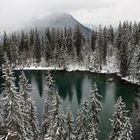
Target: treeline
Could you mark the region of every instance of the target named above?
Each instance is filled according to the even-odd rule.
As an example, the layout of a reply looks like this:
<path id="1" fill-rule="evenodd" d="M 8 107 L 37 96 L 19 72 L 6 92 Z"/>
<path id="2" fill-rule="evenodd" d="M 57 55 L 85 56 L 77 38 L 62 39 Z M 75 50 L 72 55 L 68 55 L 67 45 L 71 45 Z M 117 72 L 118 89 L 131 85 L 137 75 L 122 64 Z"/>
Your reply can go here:
<path id="1" fill-rule="evenodd" d="M 23 71 L 22 70 L 21 75 L 19 78 L 19 90 L 15 85 L 15 79 L 13 71 L 7 56 L 5 56 L 5 62 L 2 67 L 4 81 L 3 88 L 1 95 L 0 118 L 0 138 L 4 140 L 37 140 L 39 139 L 50 140 L 97 140 L 99 137 L 99 127 L 100 123 L 99 114 L 102 110 L 102 106 L 100 101 L 102 97 L 98 94 L 98 90 L 95 83 L 88 99 L 84 99 L 79 110 L 77 113 L 77 115 L 75 122 L 69 107 L 67 110 L 67 112 L 65 115 L 63 107 L 63 103 L 57 91 L 53 80 L 49 72 L 46 79 L 45 99 L 44 104 L 43 115 L 43 119 L 41 127 L 39 128 L 36 109 L 33 99 L 31 97 L 31 86 L 28 81 Z M 119 97 L 117 102 L 115 106 L 115 111 L 112 117 L 111 123 L 112 127 L 109 138 L 111 140 L 132 140 L 132 127 L 130 119 L 127 115 L 128 112 L 124 103 L 121 97 Z"/>
<path id="2" fill-rule="evenodd" d="M 107 64 L 108 59 L 113 56 L 116 58 L 115 65 L 118 66 L 120 73 L 123 77 L 130 75 L 140 80 L 140 74 L 138 74 L 140 70 L 140 23 L 123 22 L 119 24 L 118 28 L 113 28 L 110 24 L 110 27 L 102 27 L 101 25 L 96 29 L 93 30 L 90 38 L 84 36 L 78 24 L 74 29 L 70 28 L 60 29 L 51 28 L 53 29 L 45 28 L 44 34 L 39 32 L 37 28 L 31 29 L 29 33 L 25 33 L 24 31 L 10 35 L 8 35 L 4 32 L 3 42 L 0 46 L 0 54 L 1 52 L 0 58 L 2 65 L 4 51 L 6 52 L 11 63 L 15 66 L 29 66 L 33 65 L 40 66 L 52 66 L 61 67 L 65 69 L 69 67 L 69 65 L 74 64 L 81 65 L 79 66 L 84 66 L 88 69 L 96 71 L 102 70 L 103 66 Z"/>

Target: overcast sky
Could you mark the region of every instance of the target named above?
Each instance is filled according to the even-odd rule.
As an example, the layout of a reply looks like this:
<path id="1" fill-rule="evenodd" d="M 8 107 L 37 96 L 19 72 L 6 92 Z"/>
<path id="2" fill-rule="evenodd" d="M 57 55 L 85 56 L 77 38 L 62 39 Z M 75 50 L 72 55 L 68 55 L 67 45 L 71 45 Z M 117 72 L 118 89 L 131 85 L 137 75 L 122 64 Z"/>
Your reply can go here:
<path id="1" fill-rule="evenodd" d="M 79 21 L 84 24 L 91 24 L 96 25 L 101 24 L 108 25 L 110 24 L 117 25 L 119 21 L 129 20 L 134 21 L 139 21 L 140 19 L 140 0 L 0 0 L 0 32 L 4 30 L 8 31 L 8 32 L 16 30 L 21 28 L 31 21 L 37 18 L 42 18 L 54 12 L 64 12 L 72 14 Z"/>

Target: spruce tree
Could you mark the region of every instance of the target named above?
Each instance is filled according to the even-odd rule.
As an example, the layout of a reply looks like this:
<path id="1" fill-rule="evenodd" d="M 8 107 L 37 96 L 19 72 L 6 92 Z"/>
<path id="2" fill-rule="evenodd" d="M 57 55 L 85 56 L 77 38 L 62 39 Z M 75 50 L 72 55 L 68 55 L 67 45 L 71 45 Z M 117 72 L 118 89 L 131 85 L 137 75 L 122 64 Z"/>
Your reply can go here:
<path id="1" fill-rule="evenodd" d="M 55 94 L 52 104 L 52 108 L 50 110 L 49 116 L 50 120 L 49 127 L 47 127 L 47 134 L 45 136 L 45 140 L 51 139 L 54 140 L 64 140 L 66 134 L 64 133 L 66 133 L 65 130 L 65 118 L 62 106 L 62 101 L 58 94 L 56 92 L 56 96 Z"/>
<path id="2" fill-rule="evenodd" d="M 54 99 L 55 92 L 55 88 L 54 81 L 50 74 L 50 72 L 47 73 L 46 81 L 45 96 L 44 107 L 43 112 L 43 116 L 42 131 L 43 135 L 48 135 L 45 137 L 53 137 L 52 134 L 51 130 L 52 124 L 52 117 L 51 115 L 52 111 L 51 113 L 52 107 L 52 103 Z"/>
<path id="3" fill-rule="evenodd" d="M 50 73 L 49 72 L 46 80 L 47 80 L 46 96 L 45 100 L 44 109 L 43 122 L 42 129 L 45 134 L 45 138 L 46 140 L 50 139 L 55 140 L 64 140 L 65 136 L 65 116 L 63 111 L 62 102 L 62 101 L 57 92 L 55 87 L 54 82 L 51 76 L 50 77 Z"/>
<path id="4" fill-rule="evenodd" d="M 3 118 L 1 114 L 0 115 L 0 128 L 3 124 Z"/>
<path id="5" fill-rule="evenodd" d="M 127 77 L 128 71 L 128 67 L 129 69 L 128 62 L 128 46 L 130 38 L 129 29 L 128 22 L 124 22 L 123 24 L 122 33 L 121 41 L 122 41 L 120 48 L 120 71 L 121 75 L 125 77 L 126 75 Z"/>
<path id="6" fill-rule="evenodd" d="M 52 114 L 51 112 L 53 123 L 52 122 L 53 127 L 52 125 L 52 129 L 54 132 L 55 136 L 55 140 L 64 140 L 65 136 L 65 117 L 62 105 L 62 101 L 59 95 L 58 94 L 57 92 L 55 96 L 55 97 L 52 103 L 53 107 L 52 110 Z"/>
<path id="7" fill-rule="evenodd" d="M 9 130 L 6 137 L 9 137 L 9 133 L 11 137 L 11 132 L 16 133 L 21 139 L 25 139 L 26 134 L 25 133 L 24 128 L 22 124 L 23 119 L 23 115 L 21 109 L 21 104 L 23 99 L 17 91 L 17 89 L 15 85 L 15 79 L 14 74 L 10 65 L 10 63 L 6 54 L 4 56 L 5 63 L 2 65 L 2 69 L 4 81 L 3 87 L 4 85 L 4 90 L 2 92 L 2 99 L 4 103 L 3 104 L 3 116 L 5 128 L 6 126 L 8 130 Z"/>
<path id="8" fill-rule="evenodd" d="M 37 63 L 39 63 L 41 60 L 41 45 L 40 38 L 37 28 L 35 29 L 34 38 L 34 58 L 35 58 Z"/>
<path id="9" fill-rule="evenodd" d="M 38 138 L 39 134 L 38 120 L 37 116 L 37 112 L 36 107 L 34 101 L 32 101 L 29 109 L 30 110 L 29 115 L 29 119 L 30 117 L 29 121 L 30 127 L 31 125 L 31 130 L 33 135 L 32 136 L 34 140 L 36 140 Z"/>
<path id="10" fill-rule="evenodd" d="M 107 35 L 108 37 L 107 33 L 107 29 L 108 28 L 104 27 L 103 32 L 103 57 L 102 58 L 105 66 L 106 62 L 106 59 L 108 46 L 108 40 Z"/>
<path id="11" fill-rule="evenodd" d="M 103 56 L 104 51 L 103 53 L 104 49 L 103 48 L 103 32 L 102 27 L 100 24 L 99 27 L 97 37 L 97 51 L 99 58 L 98 57 L 99 61 L 99 66 L 100 70 L 102 70 L 102 66 Z"/>
<path id="12" fill-rule="evenodd" d="M 130 121 L 130 118 L 126 118 L 125 121 L 126 121 L 124 125 L 124 128 L 120 135 L 120 140 L 132 140 L 133 139 L 132 132 L 133 130 L 132 125 Z"/>
<path id="13" fill-rule="evenodd" d="M 74 42 L 74 46 L 75 46 L 78 59 L 80 60 L 82 56 L 81 57 L 81 53 L 82 47 L 85 41 L 85 38 L 82 32 L 79 24 L 75 27 L 74 34 L 74 38 L 73 36 Z"/>
<path id="14" fill-rule="evenodd" d="M 78 112 L 76 120 L 76 139 L 79 140 L 84 140 L 84 139 L 88 140 L 90 138 L 90 134 L 88 129 L 88 125 L 89 121 L 88 123 L 89 104 L 88 100 L 84 99 L 82 103 L 81 107 Z"/>
<path id="15" fill-rule="evenodd" d="M 73 116 L 71 111 L 68 107 L 67 111 L 65 123 L 66 125 L 66 135 L 65 139 L 68 140 L 74 140 L 75 138 L 75 134 L 74 133 L 75 129 Z"/>
<path id="16" fill-rule="evenodd" d="M 3 46 L 2 44 L 3 48 L 3 53 L 6 53 L 9 60 L 11 59 L 10 50 L 9 43 L 9 39 L 6 32 L 4 30 L 3 42 Z M 4 55 L 3 56 L 4 58 Z"/>
<path id="17" fill-rule="evenodd" d="M 100 101 L 102 97 L 102 96 L 98 94 L 98 90 L 96 84 L 94 84 L 93 89 L 91 92 L 90 97 L 90 102 L 89 107 L 90 105 L 88 119 L 89 124 L 88 122 L 88 127 L 91 137 L 91 139 L 98 139 L 99 133 L 99 125 L 100 121 L 99 118 L 99 114 L 102 110 L 102 106 Z"/>
<path id="18" fill-rule="evenodd" d="M 98 33 L 94 30 L 93 29 L 91 36 L 91 47 L 92 51 L 94 51 L 96 47 L 97 34 Z"/>
<path id="19" fill-rule="evenodd" d="M 119 140 L 117 139 L 124 140 L 131 140 L 132 138 L 132 126 L 130 122 L 130 120 L 127 115 L 128 111 L 126 109 L 125 103 L 123 102 L 121 97 L 119 97 L 115 106 L 115 111 L 113 115 L 113 119 L 111 120 L 112 130 L 110 134 L 110 135 L 109 139 L 112 140 Z"/>
<path id="20" fill-rule="evenodd" d="M 111 45 L 115 44 L 114 43 L 114 38 L 115 34 L 114 36 L 114 30 L 111 24 L 108 31 L 108 40 L 109 40 Z"/>
<path id="21" fill-rule="evenodd" d="M 20 77 L 19 86 L 19 91 L 23 99 L 21 107 L 23 114 L 23 125 L 25 129 L 27 137 L 31 139 L 31 138 L 35 138 L 34 139 L 38 137 L 39 133 L 38 121 L 36 115 L 37 114 L 36 111 L 36 106 L 35 108 L 34 103 L 31 97 L 31 90 L 32 90 L 31 86 L 28 81 L 23 71 L 22 72 Z"/>

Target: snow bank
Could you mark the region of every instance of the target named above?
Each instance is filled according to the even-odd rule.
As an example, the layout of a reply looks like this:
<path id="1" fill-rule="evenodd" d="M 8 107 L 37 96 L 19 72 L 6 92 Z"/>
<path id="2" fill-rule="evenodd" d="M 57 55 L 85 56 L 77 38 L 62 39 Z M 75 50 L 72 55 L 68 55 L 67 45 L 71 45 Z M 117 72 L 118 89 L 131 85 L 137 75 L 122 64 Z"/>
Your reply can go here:
<path id="1" fill-rule="evenodd" d="M 53 67 L 44 67 L 38 66 L 40 67 L 32 66 L 27 66 L 23 67 L 17 67 L 13 70 L 63 70 L 63 68 L 55 67 L 51 66 Z"/>
<path id="2" fill-rule="evenodd" d="M 24 67 L 18 67 L 14 69 L 17 70 L 65 70 L 69 72 L 74 71 L 87 71 L 95 73 L 110 74 L 116 74 L 120 77 L 121 77 L 121 79 L 131 83 L 134 84 L 140 85 L 139 81 L 137 79 L 133 79 L 128 76 L 129 77 L 122 77 L 120 76 L 119 71 L 118 67 L 117 69 L 115 65 L 111 64 L 109 65 L 105 66 L 101 69 L 103 70 L 97 70 L 99 71 L 93 70 L 91 70 L 85 67 L 86 66 L 73 65 L 69 65 L 66 69 L 53 66 L 49 67 L 43 67 L 39 66 L 39 67 L 34 66 L 26 67 L 28 66 Z"/>
<path id="3" fill-rule="evenodd" d="M 14 69 L 17 70 L 65 70 L 69 72 L 72 71 L 87 71 L 95 73 L 110 74 L 117 74 L 117 77 L 118 75 L 121 79 L 134 84 L 140 85 L 139 81 L 137 79 L 133 79 L 133 78 L 129 76 L 127 77 L 123 77 L 120 75 L 118 66 L 115 64 L 117 63 L 115 57 L 116 56 L 114 56 L 107 58 L 107 60 L 106 65 L 104 65 L 102 66 L 102 70 L 93 69 L 87 68 L 87 66 L 80 65 L 76 63 L 74 64 L 69 64 L 66 68 L 62 67 L 54 66 L 55 65 L 47 67 L 44 64 L 46 63 L 42 61 L 43 62 L 39 64 L 33 63 L 32 65 L 28 66 L 19 66 Z"/>
<path id="4" fill-rule="evenodd" d="M 140 85 L 140 83 L 136 78 L 132 79 L 134 78 L 130 78 L 130 76 L 126 76 L 128 77 L 121 77 L 121 79 L 131 83 L 133 84 Z"/>

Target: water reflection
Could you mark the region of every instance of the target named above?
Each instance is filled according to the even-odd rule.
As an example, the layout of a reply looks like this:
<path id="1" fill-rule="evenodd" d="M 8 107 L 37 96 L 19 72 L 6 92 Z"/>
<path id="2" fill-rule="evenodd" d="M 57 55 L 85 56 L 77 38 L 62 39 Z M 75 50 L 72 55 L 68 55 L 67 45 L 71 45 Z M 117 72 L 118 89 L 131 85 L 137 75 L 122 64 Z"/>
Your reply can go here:
<path id="1" fill-rule="evenodd" d="M 44 84 L 43 83 L 44 79 L 43 81 L 44 77 L 43 78 L 44 74 L 44 73 L 41 72 L 41 73 L 38 71 L 37 70 L 34 74 L 34 76 L 36 79 L 38 89 L 40 97 L 42 97 L 43 93 L 43 88 L 44 90 L 43 86 Z"/>
<path id="2" fill-rule="evenodd" d="M 76 117 L 76 113 L 83 98 L 88 97 L 89 94 L 93 84 L 96 82 L 99 90 L 99 94 L 103 97 L 101 101 L 102 102 L 103 110 L 100 115 L 101 122 L 100 129 L 101 131 L 100 136 L 100 140 L 104 140 L 108 139 L 108 136 L 111 128 L 109 118 L 111 118 L 114 111 L 114 106 L 116 101 L 119 96 L 122 96 L 123 100 L 126 104 L 128 109 L 130 110 L 130 114 L 132 117 L 134 131 L 134 135 L 136 140 L 139 136 L 137 133 L 138 131 L 136 119 L 136 115 L 138 111 L 135 106 L 135 101 L 137 90 L 138 87 L 135 86 L 127 83 L 127 84 L 115 76 L 113 75 L 106 75 L 96 74 L 85 72 L 75 72 L 55 71 L 51 71 L 52 75 L 54 79 L 59 93 L 64 102 L 64 109 L 65 109 L 69 106 L 71 109 L 74 115 L 74 117 Z M 45 80 L 46 71 L 25 71 L 25 73 L 33 87 L 32 93 L 32 97 L 34 98 L 37 108 L 39 121 L 41 125 L 42 117 L 42 113 L 44 96 Z M 115 80 L 111 83 L 109 83 L 107 79 L 110 78 L 111 77 Z M 16 77 L 20 76 L 20 71 L 16 71 Z M 0 79 L 0 86 L 2 86 L 2 79 Z M 17 87 L 18 85 L 18 78 L 17 80 Z"/>
<path id="3" fill-rule="evenodd" d="M 111 118 L 114 111 L 114 106 L 116 101 L 119 96 L 123 96 L 122 97 L 126 104 L 128 109 L 130 109 L 132 114 L 132 105 L 135 99 L 136 87 L 129 84 L 126 84 L 122 81 L 113 76 L 114 75 L 110 76 L 115 80 L 111 83 L 109 83 L 107 79 L 110 78 L 106 75 L 103 75 L 80 72 L 72 72 L 70 73 L 62 71 L 54 72 L 53 70 L 52 75 L 55 80 L 56 86 L 60 95 L 64 101 L 64 109 L 65 109 L 69 106 L 74 114 L 74 118 L 76 115 L 76 113 L 83 98 L 88 97 L 89 94 L 93 84 L 96 82 L 99 90 L 100 95 L 102 95 L 102 100 L 103 110 L 100 115 L 101 121 L 101 126 L 100 128 L 102 133 L 100 135 L 100 139 L 108 139 L 108 137 L 111 127 L 110 123 L 109 118 Z M 39 72 L 33 72 L 31 81 L 33 88 L 34 86 L 33 93 L 33 97 L 35 98 L 39 114 L 39 119 L 41 123 L 42 114 L 43 100 L 43 90 L 45 86 L 45 72 L 37 71 Z"/>
<path id="4" fill-rule="evenodd" d="M 58 91 L 61 97 L 65 100 L 67 97 L 68 95 L 69 100 L 72 101 L 73 92 L 72 91 L 72 87 L 73 81 L 72 83 L 73 78 L 70 78 L 70 74 L 69 76 L 68 74 L 64 72 L 65 73 L 60 73 L 59 75 L 55 74 L 54 77 L 56 84 L 56 85 L 58 89 Z"/>
<path id="5" fill-rule="evenodd" d="M 57 72 L 59 73 L 54 73 L 54 75 L 53 75 L 56 82 L 56 85 L 58 89 L 60 96 L 65 100 L 67 97 L 68 95 L 69 100 L 72 101 L 73 97 L 73 89 L 74 87 L 76 91 L 75 91 L 76 93 L 78 104 L 80 104 L 82 96 L 82 84 L 84 76 L 79 74 L 80 73 L 72 74 L 70 75 L 69 73 L 65 72 Z"/>
<path id="6" fill-rule="evenodd" d="M 102 104 L 103 106 L 103 110 L 105 111 L 101 112 L 101 125 L 102 123 L 101 128 L 102 132 L 101 137 L 107 137 L 108 140 L 109 134 L 109 130 L 107 133 L 104 131 L 103 131 L 104 129 L 107 130 L 111 129 L 111 127 L 110 123 L 109 118 L 111 118 L 112 114 L 114 111 L 115 100 L 116 86 L 115 82 L 109 83 L 108 81 L 106 84 L 105 92 L 105 96 L 104 100 Z"/>

